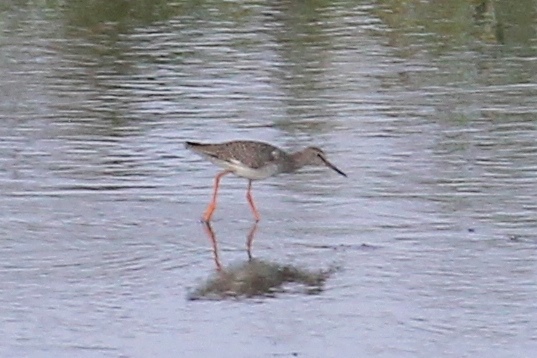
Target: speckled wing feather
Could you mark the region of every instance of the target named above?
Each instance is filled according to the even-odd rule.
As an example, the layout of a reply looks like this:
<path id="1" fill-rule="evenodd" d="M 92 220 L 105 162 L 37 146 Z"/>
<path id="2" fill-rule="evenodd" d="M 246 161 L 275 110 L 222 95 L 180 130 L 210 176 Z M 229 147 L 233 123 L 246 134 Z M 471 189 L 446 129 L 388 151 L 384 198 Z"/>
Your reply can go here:
<path id="1" fill-rule="evenodd" d="M 253 141 L 236 141 L 226 143 L 218 147 L 214 154 L 221 160 L 232 161 L 234 160 L 240 162 L 244 165 L 254 169 L 258 169 L 262 167 L 273 163 L 286 156 L 286 153 L 274 146 L 265 143 Z"/>

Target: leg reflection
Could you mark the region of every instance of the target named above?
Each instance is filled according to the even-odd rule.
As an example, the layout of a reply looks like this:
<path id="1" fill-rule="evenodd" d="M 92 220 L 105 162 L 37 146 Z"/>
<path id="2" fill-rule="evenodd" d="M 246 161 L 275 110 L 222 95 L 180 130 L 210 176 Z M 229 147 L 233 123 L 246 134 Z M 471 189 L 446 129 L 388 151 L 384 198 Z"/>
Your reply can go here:
<path id="1" fill-rule="evenodd" d="M 203 222 L 203 226 L 205 231 L 211 242 L 212 247 L 213 251 L 213 255 L 216 268 L 217 271 L 222 271 L 222 267 L 219 255 L 218 243 L 217 240 L 216 235 L 212 227 L 210 222 Z M 256 221 L 251 228 L 247 236 L 247 240 L 246 244 L 247 248 L 247 252 L 249 260 L 253 259 L 252 252 L 253 241 L 257 230 L 258 224 Z"/>
<path id="2" fill-rule="evenodd" d="M 258 222 L 256 221 L 250 230 L 249 234 L 247 236 L 247 252 L 249 260 L 252 260 L 252 256 L 251 252 L 253 243 L 254 237 L 256 233 L 258 225 Z"/>
<path id="3" fill-rule="evenodd" d="M 210 222 L 206 221 L 203 226 L 207 235 L 210 238 L 213 250 L 213 255 L 216 268 L 217 272 L 222 270 L 222 268 L 219 256 L 217 240 L 214 232 L 211 226 Z"/>

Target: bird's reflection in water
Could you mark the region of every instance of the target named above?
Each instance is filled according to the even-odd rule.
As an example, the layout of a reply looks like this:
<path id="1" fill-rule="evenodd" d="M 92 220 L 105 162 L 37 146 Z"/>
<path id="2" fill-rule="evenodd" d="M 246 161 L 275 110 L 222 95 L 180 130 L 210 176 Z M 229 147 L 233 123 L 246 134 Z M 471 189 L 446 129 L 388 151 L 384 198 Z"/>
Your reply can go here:
<path id="1" fill-rule="evenodd" d="M 209 222 L 204 222 L 203 225 L 205 231 L 211 242 L 213 250 L 213 255 L 216 268 L 217 271 L 222 271 L 222 266 L 220 260 L 217 241 L 216 236 Z"/>
<path id="2" fill-rule="evenodd" d="M 325 281 L 335 270 L 335 268 L 323 269 L 313 271 L 290 265 L 284 265 L 254 258 L 251 253 L 252 245 L 257 228 L 257 223 L 253 225 L 247 236 L 247 246 L 248 260 L 226 267 L 221 264 L 216 236 L 209 222 L 204 224 L 204 228 L 212 244 L 216 272 L 204 283 L 189 294 L 188 299 L 193 300 L 220 300 L 230 298 L 272 297 L 279 293 L 289 292 L 307 294 L 317 294 L 322 292 Z"/>

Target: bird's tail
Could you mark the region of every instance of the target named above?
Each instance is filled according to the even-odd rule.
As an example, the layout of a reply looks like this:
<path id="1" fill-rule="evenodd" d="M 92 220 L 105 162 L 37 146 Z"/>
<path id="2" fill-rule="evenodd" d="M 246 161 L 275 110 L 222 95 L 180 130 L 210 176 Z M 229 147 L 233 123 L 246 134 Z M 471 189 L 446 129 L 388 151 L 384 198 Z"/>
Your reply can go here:
<path id="1" fill-rule="evenodd" d="M 186 141 L 185 144 L 185 148 L 188 149 L 194 149 L 198 147 L 202 146 L 204 145 L 198 142 Z"/>

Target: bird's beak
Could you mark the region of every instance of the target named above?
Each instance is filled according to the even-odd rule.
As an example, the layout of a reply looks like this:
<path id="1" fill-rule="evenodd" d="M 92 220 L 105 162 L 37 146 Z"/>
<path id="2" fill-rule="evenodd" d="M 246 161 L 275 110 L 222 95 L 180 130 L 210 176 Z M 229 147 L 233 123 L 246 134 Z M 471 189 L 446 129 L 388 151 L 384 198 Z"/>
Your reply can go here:
<path id="1" fill-rule="evenodd" d="M 320 155 L 319 156 L 321 159 L 325 164 L 327 166 L 335 171 L 339 174 L 345 177 L 347 177 L 347 176 L 344 172 L 339 169 L 334 165 L 327 160 L 324 156 Z"/>

